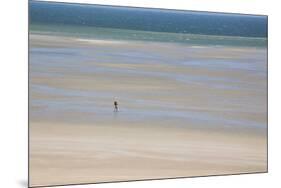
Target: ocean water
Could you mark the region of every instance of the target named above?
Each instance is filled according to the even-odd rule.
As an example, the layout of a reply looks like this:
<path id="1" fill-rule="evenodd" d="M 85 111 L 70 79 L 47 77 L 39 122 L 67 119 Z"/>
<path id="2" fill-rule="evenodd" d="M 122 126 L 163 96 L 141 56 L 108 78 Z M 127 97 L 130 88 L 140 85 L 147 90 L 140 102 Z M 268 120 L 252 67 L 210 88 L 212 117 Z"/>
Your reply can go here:
<path id="1" fill-rule="evenodd" d="M 158 32 L 181 33 L 186 33 L 208 35 L 256 37 L 267 37 L 267 17 L 265 16 L 242 15 L 236 14 L 222 14 L 201 12 L 185 11 L 163 10 L 158 9 L 136 8 L 118 7 L 94 5 L 71 4 L 44 2 L 40 2 L 30 1 L 30 19 L 31 23 L 46 23 L 70 25 L 79 25 L 97 27 L 115 28 L 131 30 L 154 31 Z"/>
<path id="2" fill-rule="evenodd" d="M 201 12 L 165 10 L 137 8 L 117 7 L 94 5 L 87 5 L 30 1 L 30 33 L 40 33 L 52 35 L 57 35 L 70 36 L 82 38 L 89 38 L 115 40 L 136 40 L 143 41 L 174 42 L 195 45 L 224 45 L 243 46 L 266 47 L 267 43 L 267 16 L 240 15 L 236 14 L 221 14 Z"/>

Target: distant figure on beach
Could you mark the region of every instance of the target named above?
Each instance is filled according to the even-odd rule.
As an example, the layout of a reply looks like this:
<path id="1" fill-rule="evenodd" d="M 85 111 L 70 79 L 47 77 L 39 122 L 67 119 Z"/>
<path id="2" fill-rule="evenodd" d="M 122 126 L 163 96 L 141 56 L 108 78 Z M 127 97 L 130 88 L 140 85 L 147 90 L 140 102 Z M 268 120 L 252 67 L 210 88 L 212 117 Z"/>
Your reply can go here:
<path id="1" fill-rule="evenodd" d="M 114 101 L 114 111 L 117 112 L 118 112 L 118 105 L 117 101 Z"/>

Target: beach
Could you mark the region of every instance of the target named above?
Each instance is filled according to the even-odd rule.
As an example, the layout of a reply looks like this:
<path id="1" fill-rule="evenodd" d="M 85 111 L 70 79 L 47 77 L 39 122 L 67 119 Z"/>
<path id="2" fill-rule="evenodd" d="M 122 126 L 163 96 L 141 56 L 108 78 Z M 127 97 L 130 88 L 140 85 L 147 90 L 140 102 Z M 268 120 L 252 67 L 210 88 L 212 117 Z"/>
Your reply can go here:
<path id="1" fill-rule="evenodd" d="M 231 174 L 267 172 L 267 49 L 262 47 L 221 45 L 191 45 L 172 42 L 166 42 L 126 40 L 114 40 L 51 35 L 39 32 L 30 34 L 30 48 L 29 81 L 30 101 L 29 105 L 30 167 L 31 186 L 46 185 L 86 183 L 132 180 Z M 113 100 L 119 102 L 119 112 L 114 112 Z"/>
<path id="2" fill-rule="evenodd" d="M 266 144 L 265 135 L 256 133 L 242 133 L 222 131 L 212 131 L 192 129 L 182 129 L 165 126 L 163 127 L 151 125 L 119 125 L 115 126 L 111 125 L 106 126 L 57 124 L 31 123 L 30 134 L 35 135 L 31 137 L 31 169 L 30 173 L 33 186 L 40 185 L 48 185 L 75 184 L 81 181 L 87 183 L 133 180 L 200 176 L 264 172 L 266 171 Z"/>

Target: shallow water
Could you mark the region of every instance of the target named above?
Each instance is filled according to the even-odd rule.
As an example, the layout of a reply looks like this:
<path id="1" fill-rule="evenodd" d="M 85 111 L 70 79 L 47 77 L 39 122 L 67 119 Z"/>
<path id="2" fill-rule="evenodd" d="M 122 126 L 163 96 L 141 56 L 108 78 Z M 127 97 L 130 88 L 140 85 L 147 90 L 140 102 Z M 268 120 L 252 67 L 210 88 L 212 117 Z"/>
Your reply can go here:
<path id="1" fill-rule="evenodd" d="M 199 48 L 191 45 L 185 45 L 174 43 L 150 43 L 130 41 L 118 44 L 102 42 L 96 43 L 90 40 L 82 41 L 76 38 L 69 38 L 71 46 L 56 47 L 55 43 L 64 44 L 59 38 L 55 38 L 53 43 L 44 35 L 31 34 L 30 61 L 30 91 L 31 95 L 30 106 L 31 120 L 38 121 L 70 122 L 75 124 L 84 123 L 109 123 L 114 122 L 124 124 L 143 121 L 150 124 L 161 124 L 186 127 L 190 126 L 244 128 L 266 129 L 267 113 L 267 95 L 266 91 L 267 83 L 266 49 L 259 48 L 203 46 Z M 120 105 L 120 110 L 117 114 L 113 112 L 113 102 L 116 98 Z M 171 120 L 177 123 L 172 125 Z"/>

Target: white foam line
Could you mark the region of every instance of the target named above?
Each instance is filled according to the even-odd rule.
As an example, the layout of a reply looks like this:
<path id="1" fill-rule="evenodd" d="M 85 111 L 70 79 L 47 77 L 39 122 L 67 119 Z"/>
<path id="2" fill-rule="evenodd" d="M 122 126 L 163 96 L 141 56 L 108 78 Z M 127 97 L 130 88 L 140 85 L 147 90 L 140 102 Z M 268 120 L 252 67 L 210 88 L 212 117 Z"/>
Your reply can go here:
<path id="1" fill-rule="evenodd" d="M 95 39 L 75 39 L 80 42 L 84 42 L 94 44 L 123 44 L 126 42 L 120 41 L 107 40 Z"/>

